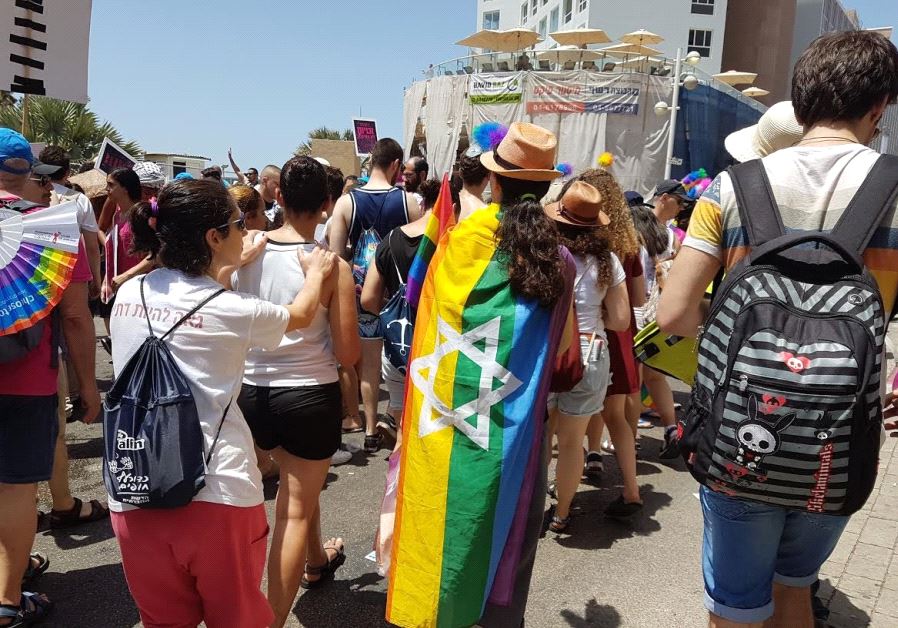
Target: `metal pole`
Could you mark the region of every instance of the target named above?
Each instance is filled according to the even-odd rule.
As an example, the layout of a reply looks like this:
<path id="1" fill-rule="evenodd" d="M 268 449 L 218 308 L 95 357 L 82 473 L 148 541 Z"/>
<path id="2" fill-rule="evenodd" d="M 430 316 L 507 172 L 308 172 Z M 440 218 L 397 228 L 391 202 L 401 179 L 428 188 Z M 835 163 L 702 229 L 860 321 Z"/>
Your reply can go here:
<path id="1" fill-rule="evenodd" d="M 21 134 L 27 138 L 27 125 L 28 107 L 29 101 L 28 94 L 23 95 L 22 107 L 22 111 Z"/>
<path id="2" fill-rule="evenodd" d="M 670 117 L 670 125 L 667 150 L 664 173 L 664 178 L 668 180 L 671 176 L 671 170 L 676 132 L 677 116 L 679 108 L 679 102 L 680 78 L 682 59 L 682 48 L 677 48 L 673 81 L 673 90 Z"/>

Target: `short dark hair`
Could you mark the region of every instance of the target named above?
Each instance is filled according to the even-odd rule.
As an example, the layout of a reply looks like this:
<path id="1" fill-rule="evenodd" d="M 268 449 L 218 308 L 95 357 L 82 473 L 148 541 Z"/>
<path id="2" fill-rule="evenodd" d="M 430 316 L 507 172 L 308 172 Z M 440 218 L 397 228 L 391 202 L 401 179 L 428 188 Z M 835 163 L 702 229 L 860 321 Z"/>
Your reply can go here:
<path id="1" fill-rule="evenodd" d="M 377 141 L 371 155 L 371 162 L 372 166 L 382 170 L 389 168 L 392 163 L 403 159 L 403 150 L 397 141 L 391 138 L 384 138 Z"/>
<path id="2" fill-rule="evenodd" d="M 422 196 L 423 202 L 423 210 L 432 209 L 436 203 L 441 189 L 441 183 L 434 179 L 427 179 L 421 183 L 418 189 L 418 193 Z"/>
<path id="3" fill-rule="evenodd" d="M 884 100 L 892 103 L 898 96 L 898 50 L 892 42 L 878 33 L 867 31 L 849 31 L 825 34 L 813 41 L 794 66 L 792 85 L 792 101 L 797 120 L 806 127 L 825 121 L 859 120 Z"/>
<path id="4" fill-rule="evenodd" d="M 424 158 L 419 156 L 416 156 L 411 158 L 413 169 L 416 174 L 424 173 L 426 175 L 429 171 L 429 165 Z"/>
<path id="5" fill-rule="evenodd" d="M 69 153 L 63 148 L 57 145 L 47 145 L 40 153 L 38 160 L 49 165 L 60 166 L 60 169 L 50 176 L 51 180 L 56 181 L 61 181 L 70 172 L 71 162 Z"/>
<path id="6" fill-rule="evenodd" d="M 328 178 L 324 166 L 314 159 L 307 156 L 295 156 L 285 163 L 281 170 L 280 181 L 280 192 L 283 197 L 285 210 L 289 212 L 306 213 L 312 213 L 320 210 L 328 197 Z"/>
<path id="7" fill-rule="evenodd" d="M 257 168 L 251 167 L 247 169 L 246 174 L 253 173 L 257 175 L 258 175 L 258 170 L 256 169 Z"/>
<path id="8" fill-rule="evenodd" d="M 489 172 L 483 165 L 479 157 L 470 157 L 463 154 L 459 158 L 456 164 L 456 168 L 464 184 L 469 185 L 480 185 L 489 176 Z"/>
<path id="9" fill-rule="evenodd" d="M 327 178 L 327 184 L 328 196 L 333 203 L 342 196 L 344 184 L 344 176 L 341 170 L 332 166 L 325 166 L 325 170 Z"/>
<path id="10" fill-rule="evenodd" d="M 137 204 L 132 212 L 130 221 L 134 235 L 132 252 L 148 253 L 164 267 L 180 271 L 193 276 L 201 275 L 211 266 L 212 252 L 206 241 L 206 234 L 209 229 L 218 228 L 222 234 L 227 234 L 234 225 L 220 226 L 228 223 L 236 207 L 235 201 L 221 184 L 212 180 L 186 180 L 169 183 L 159 193 L 155 210 L 147 201 Z M 151 222 L 151 218 L 156 218 L 155 228 Z"/>

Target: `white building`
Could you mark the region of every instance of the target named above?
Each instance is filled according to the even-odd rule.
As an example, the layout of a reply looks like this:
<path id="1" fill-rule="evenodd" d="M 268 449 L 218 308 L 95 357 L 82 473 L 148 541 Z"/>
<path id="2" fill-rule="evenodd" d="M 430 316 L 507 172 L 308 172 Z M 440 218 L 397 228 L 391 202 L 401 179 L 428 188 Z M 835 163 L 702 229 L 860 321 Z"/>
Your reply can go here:
<path id="1" fill-rule="evenodd" d="M 700 68 L 711 74 L 720 72 L 728 0 L 628 0 L 617 2 L 594 0 L 477 0 L 477 15 L 475 28 L 505 29 L 523 27 L 535 30 L 545 41 L 537 46 L 538 49 L 554 47 L 555 43 L 547 34 L 555 31 L 582 28 L 601 28 L 614 40 L 629 32 L 643 28 L 664 37 L 665 41 L 652 47 L 659 49 L 669 57 L 675 56 L 677 48 L 682 48 L 684 53 L 696 49 L 704 58 Z"/>
<path id="2" fill-rule="evenodd" d="M 208 157 L 196 155 L 147 152 L 144 159 L 158 164 L 169 179 L 183 172 L 187 172 L 195 178 L 201 178 L 201 171 L 207 167 L 207 162 L 211 159 Z"/>

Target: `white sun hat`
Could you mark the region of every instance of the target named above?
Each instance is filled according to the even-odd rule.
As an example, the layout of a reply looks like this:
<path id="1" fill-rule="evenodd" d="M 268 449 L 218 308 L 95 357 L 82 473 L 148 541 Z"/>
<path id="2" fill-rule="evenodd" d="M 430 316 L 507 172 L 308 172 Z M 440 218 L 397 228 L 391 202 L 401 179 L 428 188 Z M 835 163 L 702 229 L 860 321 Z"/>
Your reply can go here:
<path id="1" fill-rule="evenodd" d="M 764 157 L 778 150 L 795 145 L 803 137 L 804 131 L 795 116 L 791 101 L 782 101 L 771 106 L 762 116 L 757 124 L 737 131 L 727 136 L 724 143 L 727 150 L 733 158 L 740 162 L 744 162 L 759 158 Z"/>

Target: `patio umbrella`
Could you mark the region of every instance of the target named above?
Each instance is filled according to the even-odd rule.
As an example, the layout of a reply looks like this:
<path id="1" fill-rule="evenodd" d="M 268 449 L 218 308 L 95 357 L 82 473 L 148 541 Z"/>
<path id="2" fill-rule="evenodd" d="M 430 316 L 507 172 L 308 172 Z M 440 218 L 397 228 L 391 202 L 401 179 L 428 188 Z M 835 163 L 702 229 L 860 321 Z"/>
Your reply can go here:
<path id="1" fill-rule="evenodd" d="M 617 63 L 616 65 L 627 68 L 638 67 L 642 67 L 643 65 L 654 66 L 661 66 L 666 61 L 662 58 L 647 56 L 641 56 Z"/>
<path id="2" fill-rule="evenodd" d="M 756 87 L 750 87 L 741 91 L 742 93 L 747 96 L 754 98 L 756 98 L 768 95 L 770 92 L 764 89 Z"/>
<path id="3" fill-rule="evenodd" d="M 501 52 L 514 52 L 528 48 L 542 41 L 537 33 L 530 29 L 518 28 L 503 30 L 492 30 L 488 29 L 482 30 L 456 43 L 463 46 L 488 49 Z"/>
<path id="4" fill-rule="evenodd" d="M 643 29 L 642 29 L 626 34 L 620 38 L 622 42 L 643 46 L 647 44 L 651 45 L 660 43 L 665 40 L 662 36 Z"/>
<path id="5" fill-rule="evenodd" d="M 596 51 L 607 55 L 624 57 L 637 56 L 653 56 L 664 57 L 664 52 L 647 46 L 627 43 L 621 43 L 599 49 Z"/>
<path id="6" fill-rule="evenodd" d="M 729 71 L 712 75 L 714 79 L 729 85 L 746 84 L 751 85 L 757 77 L 756 73 L 738 71 L 734 70 L 729 70 Z"/>
<path id="7" fill-rule="evenodd" d="M 570 45 L 579 47 L 583 47 L 590 44 L 610 43 L 612 41 L 604 31 L 600 29 L 582 28 L 564 31 L 557 31 L 549 34 L 555 41 L 562 45 Z"/>
<path id="8" fill-rule="evenodd" d="M 541 51 L 536 54 L 538 59 L 554 62 L 560 65 L 571 62 L 594 61 L 599 59 L 603 56 L 600 52 L 576 47 L 577 46 L 563 46 L 558 48 L 549 50 Z"/>

